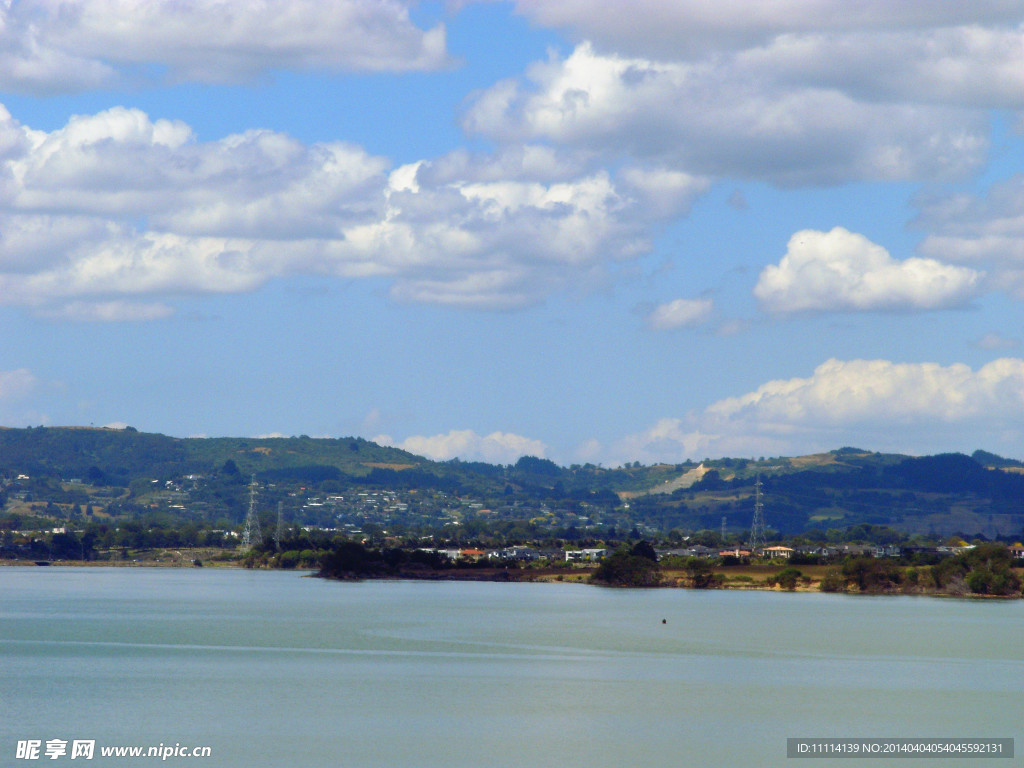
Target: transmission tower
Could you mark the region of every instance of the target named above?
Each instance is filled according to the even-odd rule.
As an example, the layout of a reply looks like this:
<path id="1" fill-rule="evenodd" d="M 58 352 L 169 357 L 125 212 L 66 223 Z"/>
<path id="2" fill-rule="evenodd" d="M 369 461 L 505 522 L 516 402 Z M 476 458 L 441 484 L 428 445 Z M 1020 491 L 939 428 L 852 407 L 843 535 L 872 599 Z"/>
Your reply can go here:
<path id="1" fill-rule="evenodd" d="M 283 501 L 278 501 L 277 518 L 277 523 L 275 535 L 275 544 L 277 553 L 281 551 L 281 541 L 283 530 L 283 522 L 282 513 Z"/>
<path id="2" fill-rule="evenodd" d="M 764 548 L 766 544 L 765 535 L 765 524 L 762 499 L 760 475 L 758 473 L 755 485 L 755 504 L 751 529 L 750 546 L 752 551 L 760 548 Z"/>
<path id="3" fill-rule="evenodd" d="M 255 479 L 253 475 L 250 485 L 250 494 L 248 512 L 245 520 L 245 524 L 242 541 L 242 549 L 247 550 L 257 547 L 262 543 L 262 536 L 258 519 L 255 510 L 256 488 Z"/>

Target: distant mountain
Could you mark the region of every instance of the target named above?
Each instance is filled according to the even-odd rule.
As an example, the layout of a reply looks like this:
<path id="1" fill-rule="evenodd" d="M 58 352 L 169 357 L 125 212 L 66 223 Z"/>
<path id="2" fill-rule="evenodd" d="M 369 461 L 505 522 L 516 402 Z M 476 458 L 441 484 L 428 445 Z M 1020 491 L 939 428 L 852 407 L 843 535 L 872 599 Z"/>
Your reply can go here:
<path id="1" fill-rule="evenodd" d="M 248 478 L 253 475 L 264 487 L 265 502 L 299 504 L 297 500 L 361 489 L 383 489 L 407 495 L 394 503 L 419 525 L 451 519 L 452 504 L 459 506 L 458 518 L 483 530 L 496 524 L 539 525 L 575 536 L 586 530 L 720 530 L 724 517 L 730 530 L 749 528 L 759 483 L 768 527 L 788 535 L 864 525 L 887 526 L 911 533 L 1021 537 L 1024 526 L 1024 463 L 985 452 L 915 457 L 845 447 L 826 453 L 795 457 L 709 459 L 704 462 L 609 468 L 589 464 L 566 467 L 529 455 L 508 466 L 454 460 L 441 463 L 359 438 L 178 438 L 126 429 L 39 427 L 26 429 L 0 429 L 0 475 L 10 502 L 77 506 L 111 499 L 129 515 L 156 508 L 169 515 L 189 513 L 213 519 L 222 514 L 232 521 L 244 516 Z M 66 482 L 71 479 L 92 487 L 87 495 Z M 387 524 L 389 512 L 376 512 L 378 524 Z M 318 521 L 338 518 L 324 507 Z"/>

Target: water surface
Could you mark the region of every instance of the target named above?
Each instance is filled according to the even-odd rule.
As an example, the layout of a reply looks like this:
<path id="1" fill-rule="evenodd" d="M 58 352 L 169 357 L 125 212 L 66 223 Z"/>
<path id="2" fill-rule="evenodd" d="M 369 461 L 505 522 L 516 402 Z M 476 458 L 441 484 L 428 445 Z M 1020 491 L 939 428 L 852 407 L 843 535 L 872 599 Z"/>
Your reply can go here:
<path id="1" fill-rule="evenodd" d="M 1024 750 L 1024 602 L 680 590 L 610 590 L 578 585 L 427 582 L 327 582 L 293 573 L 202 569 L 32 568 L 0 568 L 0 765 L 77 765 L 72 760 L 15 761 L 16 741 L 29 738 L 95 739 L 98 745 L 178 743 L 212 746 L 213 758 L 163 761 L 163 765 L 274 767 L 459 768 L 473 766 L 793 766 L 786 758 L 786 737 L 1014 737 Z M 97 757 L 86 765 L 155 765 L 161 760 Z M 849 761 L 810 760 L 796 765 L 850 765 Z M 888 765 L 874 758 L 863 765 Z"/>

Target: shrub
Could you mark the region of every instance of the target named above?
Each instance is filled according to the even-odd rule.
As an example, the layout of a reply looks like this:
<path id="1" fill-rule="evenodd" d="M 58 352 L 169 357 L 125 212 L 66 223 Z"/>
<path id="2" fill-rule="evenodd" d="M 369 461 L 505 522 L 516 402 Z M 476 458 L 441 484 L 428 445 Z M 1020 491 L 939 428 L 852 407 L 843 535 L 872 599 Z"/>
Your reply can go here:
<path id="1" fill-rule="evenodd" d="M 839 569 L 834 568 L 827 571 L 819 585 L 820 591 L 827 592 L 846 592 L 847 583 Z"/>
<path id="2" fill-rule="evenodd" d="M 795 568 L 787 567 L 768 580 L 782 588 L 789 591 L 795 590 L 796 586 L 802 575 L 802 572 Z"/>

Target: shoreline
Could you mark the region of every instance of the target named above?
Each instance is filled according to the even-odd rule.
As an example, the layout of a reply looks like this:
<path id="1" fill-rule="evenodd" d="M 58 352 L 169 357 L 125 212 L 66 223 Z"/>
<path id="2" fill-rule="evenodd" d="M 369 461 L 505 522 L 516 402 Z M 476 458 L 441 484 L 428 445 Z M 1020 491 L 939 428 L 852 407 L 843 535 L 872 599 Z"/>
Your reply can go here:
<path id="1" fill-rule="evenodd" d="M 958 594 L 928 589 L 873 591 L 862 592 L 856 589 L 847 589 L 825 592 L 820 589 L 821 580 L 813 577 L 791 589 L 768 583 L 768 577 L 782 570 L 787 566 L 758 566 L 754 573 L 763 578 L 757 579 L 751 575 L 750 567 L 730 566 L 716 568 L 725 578 L 713 587 L 700 588 L 687 585 L 682 571 L 671 569 L 662 574 L 662 582 L 655 586 L 639 587 L 600 584 L 590 580 L 594 568 L 516 570 L 497 568 L 456 568 L 442 571 L 410 570 L 394 574 L 345 577 L 327 576 L 312 568 L 275 568 L 267 567 L 249 568 L 239 561 L 221 560 L 217 561 L 207 560 L 200 566 L 184 558 L 170 560 L 156 559 L 105 561 L 60 560 L 56 561 L 0 560 L 0 567 L 49 568 L 108 568 L 248 570 L 303 573 L 307 577 L 336 581 L 415 581 L 572 584 L 615 589 L 681 589 L 699 591 L 749 591 L 783 593 L 805 593 L 884 596 L 931 597 L 943 598 L 1017 600 L 1024 598 L 1023 594 L 1003 595 L 968 593 Z M 732 580 L 728 577 L 742 576 L 742 581 Z"/>

